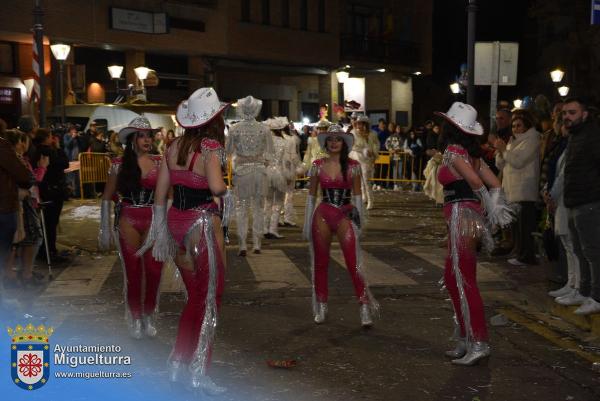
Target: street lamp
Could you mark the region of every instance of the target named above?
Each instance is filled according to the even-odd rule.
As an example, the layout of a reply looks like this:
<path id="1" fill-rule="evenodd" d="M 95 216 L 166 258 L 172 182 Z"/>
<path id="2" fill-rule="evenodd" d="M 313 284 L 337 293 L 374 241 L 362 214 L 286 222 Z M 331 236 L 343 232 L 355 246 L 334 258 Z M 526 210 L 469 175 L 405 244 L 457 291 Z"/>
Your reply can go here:
<path id="1" fill-rule="evenodd" d="M 557 68 L 557 69 L 554 70 L 550 72 L 550 77 L 551 75 L 552 82 L 557 83 L 561 82 L 563 78 L 565 73 L 561 70 Z"/>
<path id="2" fill-rule="evenodd" d="M 346 71 L 337 71 L 336 74 L 337 81 L 342 84 L 349 78 L 349 73 Z"/>
<path id="3" fill-rule="evenodd" d="M 452 93 L 456 95 L 460 93 L 460 86 L 457 82 L 453 82 L 455 83 L 450 84 L 450 89 Z"/>
<path id="4" fill-rule="evenodd" d="M 116 88 L 116 99 L 113 103 L 117 103 L 120 101 L 119 86 L 119 80 L 121 77 L 124 67 L 119 65 L 112 65 L 107 67 L 108 70 L 111 77 L 115 82 Z"/>
<path id="5" fill-rule="evenodd" d="M 151 70 L 149 68 L 142 66 L 135 68 L 134 71 L 137 77 L 140 81 L 141 83 L 141 87 L 144 88 L 144 80 L 147 79 L 148 75 Z"/>
<path id="6" fill-rule="evenodd" d="M 522 105 L 522 99 L 518 98 L 513 101 L 513 105 L 515 109 L 520 109 Z"/>
<path id="7" fill-rule="evenodd" d="M 560 96 L 562 97 L 566 97 L 568 94 L 570 90 L 571 89 L 567 86 L 562 86 L 557 89 Z"/>
<path id="8" fill-rule="evenodd" d="M 63 79 L 63 66 L 64 62 L 67 58 L 70 52 L 71 46 L 64 44 L 54 44 L 50 46 L 52 53 L 56 59 L 59 63 L 59 87 L 61 110 L 61 123 L 65 123 L 66 119 L 65 114 Z"/>

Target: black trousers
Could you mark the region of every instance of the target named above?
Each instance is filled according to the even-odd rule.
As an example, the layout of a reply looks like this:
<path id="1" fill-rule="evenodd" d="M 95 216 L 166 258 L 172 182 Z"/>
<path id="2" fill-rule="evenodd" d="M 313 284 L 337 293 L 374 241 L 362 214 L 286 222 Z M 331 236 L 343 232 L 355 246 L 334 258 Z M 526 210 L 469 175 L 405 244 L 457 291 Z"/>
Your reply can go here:
<path id="1" fill-rule="evenodd" d="M 43 210 L 45 222 L 45 227 L 48 245 L 48 247 L 50 254 L 56 254 L 57 251 L 56 246 L 57 228 L 59 223 L 60 217 L 62 211 L 64 200 L 61 198 L 56 198 L 54 199 L 48 199 L 49 203 L 45 205 Z"/>
<path id="2" fill-rule="evenodd" d="M 533 201 L 521 201 L 523 202 L 518 202 L 521 207 L 516 223 L 515 230 L 516 238 L 514 239 L 515 243 L 515 247 L 514 252 L 518 260 L 525 263 L 532 264 L 537 263 L 535 255 L 535 242 L 532 233 L 537 230 L 537 210 Z"/>

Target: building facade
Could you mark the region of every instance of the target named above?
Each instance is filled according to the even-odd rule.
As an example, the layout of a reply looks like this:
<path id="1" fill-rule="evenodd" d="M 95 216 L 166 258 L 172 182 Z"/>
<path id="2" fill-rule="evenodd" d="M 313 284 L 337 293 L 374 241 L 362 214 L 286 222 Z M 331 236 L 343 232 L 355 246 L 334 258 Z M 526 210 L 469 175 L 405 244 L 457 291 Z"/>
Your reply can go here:
<path id="1" fill-rule="evenodd" d="M 337 80 L 336 72 L 346 70 L 351 78 L 363 78 L 362 108 L 392 120 L 402 119 L 404 125 L 409 125 L 412 112 L 412 76 L 416 71 L 426 74 L 431 71 L 432 0 L 131 0 L 42 0 L 48 105 L 59 104 L 57 81 L 58 67 L 48 48 L 51 43 L 67 43 L 73 47 L 66 64 L 66 102 L 112 102 L 116 95 L 116 87 L 106 70 L 109 65 L 124 65 L 124 75 L 118 83 L 122 89 L 126 84 L 140 85 L 134 72 L 134 67 L 145 66 L 156 71 L 156 76 L 146 82 L 148 100 L 175 106 L 194 89 L 206 85 L 214 86 L 223 100 L 232 100 L 251 94 L 264 100 L 263 116 L 286 114 L 293 120 L 307 119 L 314 122 L 318 117 L 319 104 L 329 104 L 332 118 L 334 104 L 341 104 L 353 94 Z M 4 0 L 0 17 L 0 88 L 13 89 L 12 106 L 0 110 L 3 118 L 14 121 L 14 115 L 28 112 L 30 106 L 25 82 L 32 76 L 31 59 L 32 49 L 33 1 Z"/>

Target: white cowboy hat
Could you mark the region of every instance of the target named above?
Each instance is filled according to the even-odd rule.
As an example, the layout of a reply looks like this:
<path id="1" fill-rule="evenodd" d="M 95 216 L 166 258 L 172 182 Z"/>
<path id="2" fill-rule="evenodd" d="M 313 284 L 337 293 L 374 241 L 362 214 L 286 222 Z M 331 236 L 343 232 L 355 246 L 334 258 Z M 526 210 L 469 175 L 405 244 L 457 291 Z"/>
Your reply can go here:
<path id="1" fill-rule="evenodd" d="M 280 118 L 271 118 L 266 120 L 265 119 L 264 123 L 269 129 L 274 130 L 282 130 L 287 125 L 286 121 Z"/>
<path id="2" fill-rule="evenodd" d="M 149 121 L 146 117 L 139 116 L 135 118 L 125 127 L 121 129 L 118 133 L 119 142 L 123 145 L 125 145 L 128 137 L 132 133 L 140 131 L 145 132 L 150 132 L 154 133 L 158 131 L 158 129 L 153 129 Z"/>
<path id="3" fill-rule="evenodd" d="M 352 148 L 354 140 L 354 136 L 350 133 L 346 133 L 342 127 L 338 124 L 333 124 L 329 126 L 327 131 L 318 134 L 317 138 L 320 145 L 323 150 L 327 150 L 326 147 L 326 142 L 327 138 L 335 136 L 340 137 L 343 139 L 347 146 L 349 152 Z"/>
<path id="4" fill-rule="evenodd" d="M 363 114 L 357 117 L 357 122 L 360 123 L 366 123 L 368 126 L 370 123 L 370 119 L 367 115 Z"/>
<path id="5" fill-rule="evenodd" d="M 195 128 L 206 124 L 226 109 L 230 103 L 220 102 L 217 94 L 213 88 L 205 87 L 197 90 L 186 100 L 182 101 L 177 108 L 176 117 L 178 123 L 184 128 Z"/>
<path id="6" fill-rule="evenodd" d="M 317 128 L 328 128 L 330 127 L 332 123 L 328 120 L 326 119 L 322 119 L 321 121 L 320 119 L 316 125 Z"/>
<path id="7" fill-rule="evenodd" d="M 241 119 L 246 120 L 250 120 L 255 119 L 258 115 L 262 107 L 262 100 L 255 98 L 251 96 L 246 97 L 238 100 L 237 103 L 237 114 Z"/>
<path id="8" fill-rule="evenodd" d="M 433 113 L 443 117 L 463 132 L 467 134 L 481 136 L 484 132 L 482 125 L 477 120 L 477 111 L 470 105 L 460 102 L 454 102 L 447 113 L 437 112 Z"/>

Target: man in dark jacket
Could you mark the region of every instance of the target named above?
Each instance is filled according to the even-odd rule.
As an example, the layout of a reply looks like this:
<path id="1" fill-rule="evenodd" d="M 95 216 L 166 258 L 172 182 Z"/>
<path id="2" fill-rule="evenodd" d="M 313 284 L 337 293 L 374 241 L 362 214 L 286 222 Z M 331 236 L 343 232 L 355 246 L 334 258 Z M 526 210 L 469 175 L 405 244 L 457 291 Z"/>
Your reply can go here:
<path id="1" fill-rule="evenodd" d="M 17 228 L 18 194 L 18 188 L 29 189 L 33 182 L 33 178 L 24 163 L 19 160 L 14 149 L 11 144 L 2 137 L 3 132 L 0 132 L 0 303 L 2 299 L 3 286 L 1 281 L 4 271 L 8 254 L 13 241 L 14 235 Z"/>
<path id="2" fill-rule="evenodd" d="M 575 248 L 575 252 L 579 260 L 581 277 L 580 292 L 586 299 L 582 305 L 575 311 L 576 314 L 585 315 L 595 313 L 600 313 L 600 159 L 600 128 L 588 111 L 587 105 L 582 99 L 573 98 L 565 101 L 562 111 L 564 125 L 569 131 L 569 138 L 566 150 L 564 178 L 564 204 L 569 210 L 569 226 Z"/>

